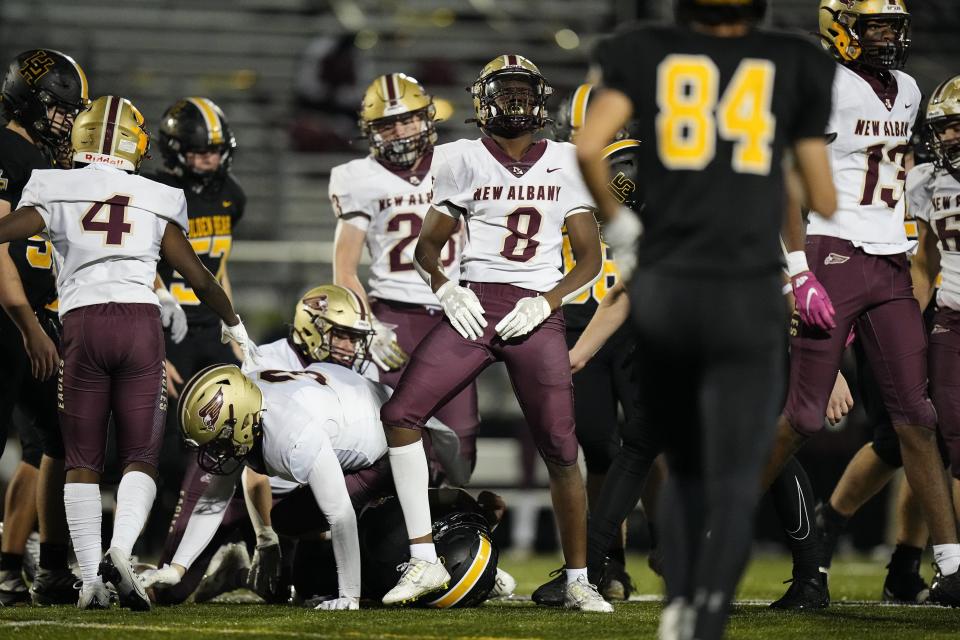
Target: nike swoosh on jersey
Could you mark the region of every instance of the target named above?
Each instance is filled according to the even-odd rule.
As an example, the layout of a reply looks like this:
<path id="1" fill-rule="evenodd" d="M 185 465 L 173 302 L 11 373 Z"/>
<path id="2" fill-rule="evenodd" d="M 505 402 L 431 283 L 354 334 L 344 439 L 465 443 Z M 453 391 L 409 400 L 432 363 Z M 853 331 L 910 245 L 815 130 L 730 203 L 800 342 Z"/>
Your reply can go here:
<path id="1" fill-rule="evenodd" d="M 787 530 L 786 533 L 792 538 L 799 541 L 805 539 L 809 536 L 811 527 L 809 516 L 807 512 L 803 491 L 798 479 L 795 476 L 795 481 L 797 488 L 800 505 L 798 512 L 798 526 L 794 531 Z M 799 534 L 803 531 L 802 535 Z"/>
<path id="2" fill-rule="evenodd" d="M 562 167 L 559 167 L 555 168 L 549 168 L 545 171 L 548 173 L 551 173 L 558 170 L 562 169 Z"/>

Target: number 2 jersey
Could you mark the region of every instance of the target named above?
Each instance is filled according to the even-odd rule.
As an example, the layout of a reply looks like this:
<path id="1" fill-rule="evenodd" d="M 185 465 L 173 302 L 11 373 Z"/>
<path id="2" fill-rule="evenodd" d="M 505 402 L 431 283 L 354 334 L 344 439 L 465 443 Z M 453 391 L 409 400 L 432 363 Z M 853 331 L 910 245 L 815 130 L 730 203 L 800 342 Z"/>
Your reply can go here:
<path id="1" fill-rule="evenodd" d="M 78 307 L 112 302 L 158 304 L 154 283 L 162 238 L 168 224 L 172 222 L 185 231 L 187 227 L 186 202 L 182 191 L 104 164 L 90 164 L 83 168 L 70 170 L 34 170 L 17 207 L 33 206 L 38 210 L 46 225 L 44 234 L 53 244 L 60 317 Z"/>
<path id="2" fill-rule="evenodd" d="M 230 175 L 226 175 L 218 188 L 209 187 L 198 193 L 189 183 L 168 172 L 161 172 L 149 177 L 154 180 L 175 188 L 182 188 L 186 198 L 189 223 L 189 240 L 194 250 L 206 268 L 220 280 L 223 273 L 232 248 L 233 232 L 245 209 L 246 197 L 240 186 Z M 180 274 L 175 271 L 167 262 L 161 261 L 158 272 L 162 280 L 185 312 L 190 326 L 219 325 L 220 319 L 211 309 L 202 303 Z"/>
<path id="3" fill-rule="evenodd" d="M 905 207 L 903 195 L 906 176 L 904 159 L 911 149 L 909 142 L 922 99 L 920 91 L 912 77 L 900 71 L 889 72 L 891 81 L 887 87 L 872 76 L 838 65 L 833 85 L 833 108 L 827 129 L 831 169 L 837 194 L 837 208 L 833 217 L 828 220 L 811 210 L 807 235 L 825 235 L 849 240 L 868 253 L 883 255 L 901 253 L 910 249 L 915 243 L 908 240 L 904 228 Z"/>
<path id="4" fill-rule="evenodd" d="M 433 206 L 448 215 L 466 221 L 468 240 L 461 259 L 461 279 L 468 281 L 509 284 L 540 292 L 551 290 L 562 278 L 562 228 L 567 217 L 575 214 L 594 211 L 595 205 L 582 179 L 575 157 L 575 148 L 572 144 L 544 140 L 536 141 L 519 161 L 512 160 L 490 137 L 471 140 L 461 140 L 436 147 Z"/>
<path id="5" fill-rule="evenodd" d="M 344 222 L 366 232 L 365 242 L 371 258 L 368 292 L 372 298 L 422 305 L 439 306 L 436 297 L 414 268 L 413 254 L 424 219 L 430 207 L 433 191 L 435 158 L 429 155 L 422 159 L 416 171 L 393 171 L 370 156 L 333 167 L 329 184 L 329 196 L 336 216 Z M 464 236 L 461 229 L 450 238 L 442 253 L 441 261 L 449 277 L 457 275 Z"/>
<path id="6" fill-rule="evenodd" d="M 960 312 L 960 182 L 948 172 L 936 169 L 932 163 L 925 163 L 916 166 L 908 174 L 906 180 L 906 190 L 907 212 L 910 217 L 926 221 L 937 236 L 942 280 L 937 295 L 937 304 Z"/>
<path id="7" fill-rule="evenodd" d="M 820 48 L 796 35 L 756 29 L 741 37 L 723 38 L 697 32 L 680 25 L 640 25 L 599 43 L 596 53 L 604 86 L 618 90 L 631 99 L 640 145 L 638 152 L 646 206 L 641 216 L 645 229 L 638 247 L 638 267 L 682 274 L 709 276 L 775 272 L 782 260 L 779 238 L 786 194 L 781 160 L 785 150 L 799 140 L 824 136 L 828 120 L 835 63 Z"/>

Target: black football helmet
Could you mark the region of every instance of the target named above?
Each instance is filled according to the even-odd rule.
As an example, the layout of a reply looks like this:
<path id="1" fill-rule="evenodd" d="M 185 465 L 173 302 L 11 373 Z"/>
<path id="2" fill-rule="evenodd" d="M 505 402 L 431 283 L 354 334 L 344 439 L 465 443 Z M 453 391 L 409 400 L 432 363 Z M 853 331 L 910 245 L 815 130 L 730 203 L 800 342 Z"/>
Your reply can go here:
<path id="1" fill-rule="evenodd" d="M 212 187 L 218 188 L 229 171 L 237 144 L 236 140 L 228 121 L 219 107 L 211 99 L 200 97 L 189 97 L 178 101 L 166 110 L 162 117 L 159 132 L 159 145 L 164 163 L 172 173 L 189 181 L 194 191 L 201 192 Z M 202 153 L 216 150 L 220 156 L 220 165 L 216 170 L 203 172 L 195 170 L 188 164 L 186 154 L 190 152 Z"/>
<path id="2" fill-rule="evenodd" d="M 684 24 L 694 22 L 710 25 L 715 25 L 746 21 L 753 23 L 761 21 L 766 13 L 767 5 L 767 0 L 676 0 L 675 13 L 677 22 Z"/>
<path id="3" fill-rule="evenodd" d="M 90 104 L 88 83 L 84 71 L 71 57 L 52 49 L 33 49 L 19 54 L 10 64 L 2 84 L 2 100 L 5 117 L 23 126 L 48 152 L 55 160 L 69 155 L 71 129 L 75 116 Z"/>
<path id="4" fill-rule="evenodd" d="M 430 489 L 431 510 L 434 515 L 433 534 L 437 552 L 451 577 L 448 589 L 430 594 L 417 602 L 417 606 L 432 608 L 474 607 L 485 601 L 495 584 L 499 551 L 490 536 L 490 526 L 471 497 L 460 489 Z M 363 597 L 378 600 L 396 584 L 400 576 L 398 569 L 410 556 L 406 530 L 402 525 L 403 517 L 398 498 L 390 497 L 371 504 L 362 513 L 358 523 L 362 563 Z M 457 492 L 466 496 L 466 501 L 450 492 Z"/>

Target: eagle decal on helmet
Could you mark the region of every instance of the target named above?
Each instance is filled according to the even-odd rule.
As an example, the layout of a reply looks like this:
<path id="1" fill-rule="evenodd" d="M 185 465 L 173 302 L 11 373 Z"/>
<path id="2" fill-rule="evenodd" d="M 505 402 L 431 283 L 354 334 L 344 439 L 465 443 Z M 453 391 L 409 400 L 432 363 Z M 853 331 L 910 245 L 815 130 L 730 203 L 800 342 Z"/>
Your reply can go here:
<path id="1" fill-rule="evenodd" d="M 224 404 L 223 391 L 221 387 L 212 398 L 198 410 L 198 416 L 201 420 L 203 424 L 203 430 L 211 432 L 215 430 L 219 419 L 219 416 Z"/>

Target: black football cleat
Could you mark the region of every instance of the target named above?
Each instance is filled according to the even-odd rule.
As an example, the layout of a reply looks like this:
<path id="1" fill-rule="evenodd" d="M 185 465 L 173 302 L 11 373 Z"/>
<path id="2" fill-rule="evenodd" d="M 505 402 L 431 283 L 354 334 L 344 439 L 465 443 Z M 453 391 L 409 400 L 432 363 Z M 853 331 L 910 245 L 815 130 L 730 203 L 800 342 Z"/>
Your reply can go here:
<path id="1" fill-rule="evenodd" d="M 547 606 L 563 607 L 567 582 L 564 566 L 551 572 L 550 575 L 552 579 L 535 590 L 532 595 L 532 600 L 537 604 Z"/>
<path id="2" fill-rule="evenodd" d="M 30 598 L 27 586 L 23 579 L 22 574 L 20 570 L 5 570 L 0 572 L 0 606 L 11 606 L 20 603 L 29 601 Z"/>
<path id="3" fill-rule="evenodd" d="M 942 576 L 938 570 L 931 584 L 929 592 L 928 602 L 934 604 L 941 606 L 954 607 L 960 607 L 960 572 L 956 572 L 948 576 Z"/>
<path id="4" fill-rule="evenodd" d="M 37 606 L 43 606 L 77 604 L 79 595 L 76 584 L 78 579 L 73 572 L 66 568 L 57 570 L 38 569 L 35 580 L 31 586 L 30 593 L 33 604 Z"/>
<path id="5" fill-rule="evenodd" d="M 925 604 L 930 596 L 930 589 L 919 573 L 888 571 L 883 587 L 882 602 L 901 604 Z"/>
<path id="6" fill-rule="evenodd" d="M 104 555 L 99 567 L 98 573 L 103 577 L 104 582 L 114 587 L 121 607 L 137 611 L 148 611 L 152 608 L 139 575 L 135 572 L 129 556 L 119 549 L 111 547 Z"/>
<path id="7" fill-rule="evenodd" d="M 635 590 L 633 583 L 623 564 L 618 560 L 610 558 L 607 563 L 606 568 L 599 583 L 599 591 L 607 601 L 626 601 Z"/>
<path id="8" fill-rule="evenodd" d="M 778 600 L 770 604 L 770 608 L 788 610 L 804 610 L 823 609 L 829 606 L 830 600 L 826 574 L 822 573 L 820 575 L 800 578 L 796 577 L 786 581 L 790 586 L 785 594 Z"/>

